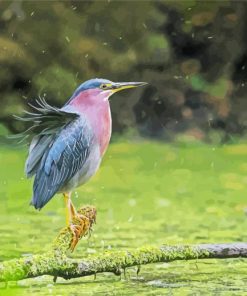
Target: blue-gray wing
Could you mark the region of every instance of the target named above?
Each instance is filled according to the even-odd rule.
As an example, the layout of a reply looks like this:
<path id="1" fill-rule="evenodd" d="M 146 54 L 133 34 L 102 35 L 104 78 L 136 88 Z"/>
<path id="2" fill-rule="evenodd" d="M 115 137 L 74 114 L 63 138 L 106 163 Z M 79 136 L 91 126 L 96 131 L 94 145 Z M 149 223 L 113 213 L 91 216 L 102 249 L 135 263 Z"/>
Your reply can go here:
<path id="1" fill-rule="evenodd" d="M 41 209 L 59 190 L 63 188 L 72 177 L 81 170 L 90 153 L 90 149 L 93 137 L 90 127 L 87 124 L 86 120 L 80 117 L 69 124 L 57 135 L 51 146 L 43 152 L 43 156 L 36 171 L 33 187 L 33 196 L 31 204 L 37 209 Z"/>
<path id="2" fill-rule="evenodd" d="M 72 122 L 73 122 L 81 116 L 74 109 L 69 106 L 64 107 L 60 109 L 49 105 L 44 99 L 40 98 L 39 100 L 36 100 L 38 106 L 29 105 L 33 108 L 32 112 L 24 111 L 26 116 L 22 117 L 14 116 L 19 120 L 23 121 L 29 125 L 28 129 L 22 133 L 15 135 L 15 138 L 21 139 L 21 141 L 32 138 L 31 144 L 29 150 L 29 154 L 26 162 L 25 169 L 26 175 L 29 177 L 35 175 L 40 165 L 43 156 L 50 148 L 61 131 L 65 128 Z"/>

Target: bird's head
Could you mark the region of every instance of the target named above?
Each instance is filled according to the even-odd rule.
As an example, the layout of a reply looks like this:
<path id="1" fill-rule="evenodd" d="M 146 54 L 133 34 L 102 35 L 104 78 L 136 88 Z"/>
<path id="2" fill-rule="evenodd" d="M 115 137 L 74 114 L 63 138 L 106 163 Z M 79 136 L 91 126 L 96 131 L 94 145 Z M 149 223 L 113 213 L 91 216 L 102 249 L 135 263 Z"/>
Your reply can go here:
<path id="1" fill-rule="evenodd" d="M 113 94 L 117 92 L 125 89 L 138 87 L 148 84 L 145 82 L 113 82 L 109 80 L 95 78 L 97 79 L 91 79 L 81 84 L 75 91 L 69 102 L 80 95 L 87 97 L 93 97 L 96 99 L 101 99 L 106 100 Z"/>

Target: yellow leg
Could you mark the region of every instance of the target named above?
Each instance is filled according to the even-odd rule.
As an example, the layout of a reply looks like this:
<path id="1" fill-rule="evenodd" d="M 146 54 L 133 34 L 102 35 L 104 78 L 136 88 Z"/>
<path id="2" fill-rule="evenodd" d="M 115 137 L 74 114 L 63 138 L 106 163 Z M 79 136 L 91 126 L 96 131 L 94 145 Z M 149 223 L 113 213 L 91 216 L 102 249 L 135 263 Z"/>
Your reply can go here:
<path id="1" fill-rule="evenodd" d="M 69 226 L 71 221 L 70 203 L 70 193 L 65 193 L 63 194 L 64 196 L 65 205 L 66 217 L 66 225 Z"/>
<path id="2" fill-rule="evenodd" d="M 68 226 L 70 225 L 72 220 L 77 214 L 77 212 L 72 202 L 70 196 L 71 198 L 71 193 L 63 193 L 64 197 L 65 204 L 66 216 L 66 225 Z"/>
<path id="3" fill-rule="evenodd" d="M 70 218 L 69 205 L 69 201 L 70 197 L 68 193 L 64 193 L 63 196 L 64 196 L 65 206 L 66 222 L 67 227 L 70 223 Z"/>
<path id="4" fill-rule="evenodd" d="M 70 200 L 70 212 L 71 218 L 72 220 L 74 216 L 75 217 L 77 214 L 77 212 L 73 204 L 71 198 Z"/>

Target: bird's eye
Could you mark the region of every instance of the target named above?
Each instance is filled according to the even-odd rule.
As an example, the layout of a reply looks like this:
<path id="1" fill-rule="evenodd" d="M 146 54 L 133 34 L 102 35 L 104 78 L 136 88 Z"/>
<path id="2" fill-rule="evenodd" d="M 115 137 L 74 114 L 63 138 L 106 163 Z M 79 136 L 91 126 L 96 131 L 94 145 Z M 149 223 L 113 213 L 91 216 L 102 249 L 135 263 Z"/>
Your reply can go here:
<path id="1" fill-rule="evenodd" d="M 107 85 L 106 84 L 102 84 L 101 87 L 102 89 L 106 89 L 107 87 Z"/>

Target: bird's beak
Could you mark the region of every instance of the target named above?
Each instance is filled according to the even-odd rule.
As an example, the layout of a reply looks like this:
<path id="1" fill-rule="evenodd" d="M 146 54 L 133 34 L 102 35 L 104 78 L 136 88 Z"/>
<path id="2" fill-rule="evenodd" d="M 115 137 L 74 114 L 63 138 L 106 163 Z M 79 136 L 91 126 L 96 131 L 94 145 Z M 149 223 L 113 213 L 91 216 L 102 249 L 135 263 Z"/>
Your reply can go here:
<path id="1" fill-rule="evenodd" d="M 111 89 L 113 93 L 126 89 L 131 88 L 133 88 L 146 85 L 148 83 L 144 82 L 123 82 L 119 83 L 116 83 L 112 84 L 112 85 Z"/>

